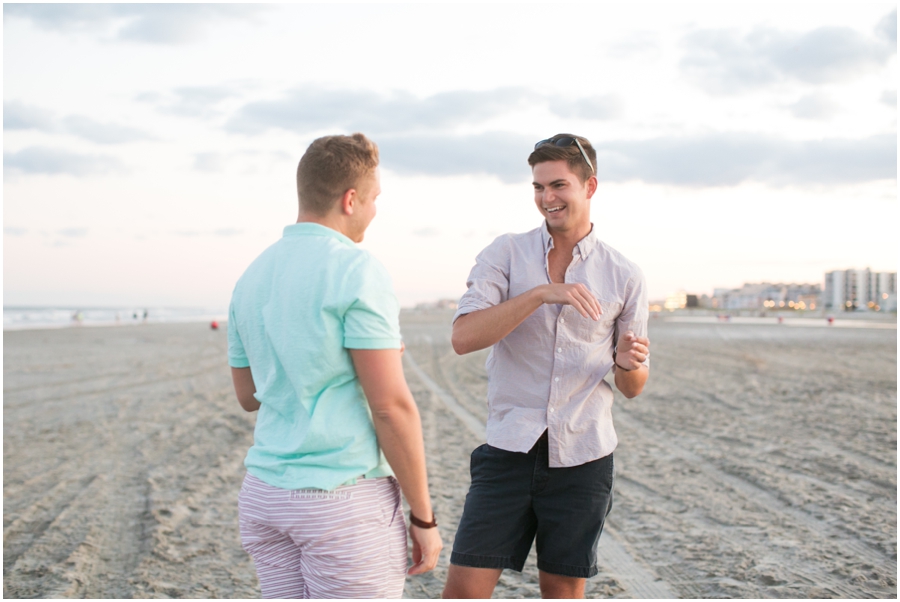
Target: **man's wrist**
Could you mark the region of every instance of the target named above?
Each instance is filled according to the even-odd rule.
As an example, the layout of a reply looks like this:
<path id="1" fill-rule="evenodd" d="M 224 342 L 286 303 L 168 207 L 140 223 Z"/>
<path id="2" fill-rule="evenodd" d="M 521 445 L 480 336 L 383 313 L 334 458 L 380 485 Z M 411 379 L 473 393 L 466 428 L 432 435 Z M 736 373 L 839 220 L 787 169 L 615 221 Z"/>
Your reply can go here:
<path id="1" fill-rule="evenodd" d="M 545 303 L 543 296 L 543 289 L 548 285 L 539 285 L 533 288 L 529 291 L 533 294 L 533 300 L 538 307 Z"/>
<path id="2" fill-rule="evenodd" d="M 415 526 L 420 528 L 427 529 L 437 527 L 436 517 L 432 511 L 431 518 L 430 522 L 417 517 L 413 513 L 410 509 L 409 516 L 410 522 Z"/>
<path id="3" fill-rule="evenodd" d="M 613 352 L 613 358 L 614 366 L 619 369 L 624 370 L 622 371 L 628 372 L 636 370 L 637 368 L 630 369 L 622 367 L 622 366 L 618 364 L 617 359 L 617 353 L 615 349 Z"/>

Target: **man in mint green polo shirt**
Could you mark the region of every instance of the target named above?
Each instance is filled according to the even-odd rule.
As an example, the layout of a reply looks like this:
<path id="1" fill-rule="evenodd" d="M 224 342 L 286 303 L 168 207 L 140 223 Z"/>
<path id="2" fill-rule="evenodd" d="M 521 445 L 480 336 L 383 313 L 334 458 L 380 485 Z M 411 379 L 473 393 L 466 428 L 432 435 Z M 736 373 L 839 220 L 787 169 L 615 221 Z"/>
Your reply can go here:
<path id="1" fill-rule="evenodd" d="M 419 414 L 402 372 L 398 303 L 386 270 L 372 255 L 357 246 L 376 212 L 375 201 L 380 192 L 377 146 L 361 134 L 319 138 L 310 145 L 299 164 L 297 176 L 300 211 L 297 223 L 284 228 L 284 237 L 263 252 L 248 268 L 235 286 L 228 321 L 229 360 L 238 399 L 245 411 L 258 411 L 253 444 L 245 460 L 247 471 L 239 499 L 242 545 L 255 561 L 263 597 L 400 598 L 407 570 L 405 524 L 401 510 L 401 489 L 411 508 L 413 559 L 410 575 L 433 569 L 442 546 L 430 503 Z"/>

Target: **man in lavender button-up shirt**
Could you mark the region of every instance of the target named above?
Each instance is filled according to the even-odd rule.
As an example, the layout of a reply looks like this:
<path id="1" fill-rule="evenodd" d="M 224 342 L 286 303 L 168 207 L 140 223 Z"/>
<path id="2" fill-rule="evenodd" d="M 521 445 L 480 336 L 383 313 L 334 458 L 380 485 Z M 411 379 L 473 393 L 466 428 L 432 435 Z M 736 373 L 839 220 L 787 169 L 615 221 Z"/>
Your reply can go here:
<path id="1" fill-rule="evenodd" d="M 596 545 L 612 503 L 613 451 L 618 443 L 612 420 L 612 387 L 603 379 L 612 369 L 616 386 L 628 399 L 640 394 L 649 375 L 648 303 L 641 269 L 596 237 L 590 218 L 590 201 L 597 188 L 596 153 L 586 139 L 564 133 L 538 143 L 528 160 L 533 170 L 534 199 L 545 222 L 530 233 L 501 235 L 478 255 L 454 319 L 452 342 L 456 353 L 463 354 L 493 346 L 486 365 L 489 376 L 487 442 L 472 454 L 472 482 L 454 546 L 444 596 L 450 598 L 489 598 L 504 567 L 520 571 L 536 536 L 542 596 L 554 598 L 583 597 L 585 579 L 596 574 Z"/>

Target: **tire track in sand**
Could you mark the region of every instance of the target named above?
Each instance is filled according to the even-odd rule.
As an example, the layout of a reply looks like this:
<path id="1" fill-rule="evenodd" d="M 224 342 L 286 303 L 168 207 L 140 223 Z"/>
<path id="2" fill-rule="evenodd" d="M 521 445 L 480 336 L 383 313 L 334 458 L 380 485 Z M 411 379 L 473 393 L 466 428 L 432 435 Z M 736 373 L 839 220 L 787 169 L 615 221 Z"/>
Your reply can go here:
<path id="1" fill-rule="evenodd" d="M 598 548 L 599 560 L 608 571 L 616 576 L 621 585 L 635 598 L 644 599 L 671 599 L 676 597 L 674 590 L 664 581 L 633 558 L 624 547 L 613 530 L 607 529 L 608 536 Z M 464 426 L 483 442 L 485 438 L 485 425 L 469 412 L 450 395 L 441 389 L 434 380 L 422 370 L 407 350 L 404 355 L 407 364 L 418 380 L 422 383 L 439 399 L 443 402 Z"/>
<path id="2" fill-rule="evenodd" d="M 636 417 L 620 409 L 616 419 L 618 424 L 646 438 L 653 436 L 664 443 L 670 455 L 678 458 L 704 473 L 713 480 L 729 487 L 737 494 L 780 518 L 785 525 L 794 530 L 802 532 L 801 537 L 818 541 L 821 548 L 831 550 L 836 557 L 856 558 L 871 565 L 884 568 L 887 574 L 896 574 L 896 559 L 886 555 L 885 551 L 863 540 L 855 538 L 837 526 L 811 515 L 803 509 L 791 506 L 780 498 L 777 492 L 769 490 L 763 485 L 748 479 L 745 475 L 732 473 L 727 467 L 719 467 L 658 431 L 652 431 Z M 804 566 L 793 569 L 813 582 L 826 585 L 839 595 L 850 597 L 858 596 L 858 592 L 839 579 L 834 578 L 825 571 L 812 571 Z"/>

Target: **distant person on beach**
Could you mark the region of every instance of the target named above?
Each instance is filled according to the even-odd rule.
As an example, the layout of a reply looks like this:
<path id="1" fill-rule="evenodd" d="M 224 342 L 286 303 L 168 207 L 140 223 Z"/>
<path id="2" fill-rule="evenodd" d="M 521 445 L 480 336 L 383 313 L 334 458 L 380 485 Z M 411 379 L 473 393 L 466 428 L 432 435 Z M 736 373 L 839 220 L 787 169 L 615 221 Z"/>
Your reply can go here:
<path id="1" fill-rule="evenodd" d="M 611 505 L 614 475 L 613 452 L 617 443 L 611 412 L 614 392 L 604 378 L 612 369 L 616 387 L 629 399 L 640 394 L 649 376 L 648 304 L 645 281 L 640 268 L 599 239 L 590 218 L 590 202 L 598 187 L 595 152 L 587 139 L 565 133 L 538 142 L 527 160 L 533 171 L 534 199 L 544 224 L 528 233 L 501 235 L 478 255 L 453 321 L 452 344 L 458 355 L 493 347 L 487 361 L 488 399 L 487 443 L 475 449 L 471 458 L 471 483 L 454 543 L 444 598 L 490 598 L 503 569 L 522 570 L 535 537 L 541 594 L 546 598 L 583 598 L 586 579 L 598 573 L 596 546 Z"/>
<path id="2" fill-rule="evenodd" d="M 234 288 L 227 325 L 229 362 L 238 399 L 245 411 L 258 411 L 253 444 L 244 460 L 247 471 L 238 499 L 242 545 L 255 562 L 263 598 L 400 598 L 406 575 L 427 572 L 435 567 L 442 545 L 429 497 L 420 417 L 402 370 L 398 303 L 387 271 L 374 257 L 357 246 L 374 216 L 380 188 L 378 146 L 361 134 L 318 138 L 300 159 L 297 174 L 300 213 L 296 224 L 285 227 L 282 238 L 262 253 L 248 268 Z M 407 537 L 401 501 L 401 489 L 410 507 L 413 566 L 407 570 Z"/>

